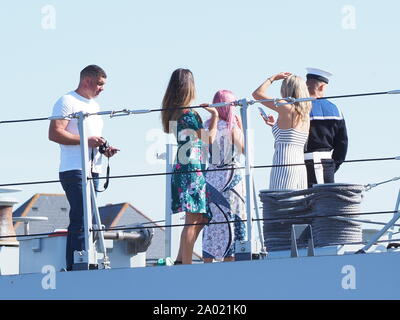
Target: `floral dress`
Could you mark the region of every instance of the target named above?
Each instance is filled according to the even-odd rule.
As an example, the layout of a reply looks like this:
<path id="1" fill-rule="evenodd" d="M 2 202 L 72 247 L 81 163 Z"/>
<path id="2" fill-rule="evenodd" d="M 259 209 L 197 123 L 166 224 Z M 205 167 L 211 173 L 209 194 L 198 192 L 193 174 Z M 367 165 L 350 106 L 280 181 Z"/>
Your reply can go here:
<path id="1" fill-rule="evenodd" d="M 202 120 L 197 113 L 190 110 L 184 112 L 182 116 L 177 119 L 177 138 L 178 146 L 176 160 L 173 170 L 174 173 L 171 178 L 172 208 L 172 213 L 183 212 L 198 213 L 203 214 L 206 218 L 211 219 L 210 213 L 206 197 L 206 182 L 202 170 L 206 169 L 203 156 L 204 148 L 202 140 L 197 135 L 197 131 L 203 128 Z"/>
<path id="2" fill-rule="evenodd" d="M 208 191 L 210 192 L 209 203 L 212 219 L 209 225 L 206 225 L 203 230 L 203 258 L 210 258 L 221 259 L 225 257 L 233 257 L 234 253 L 234 241 L 239 240 L 244 240 L 246 234 L 245 225 L 243 221 L 245 218 L 245 195 L 242 172 L 237 168 L 240 162 L 240 155 L 229 138 L 231 134 L 228 130 L 226 121 L 219 119 L 217 134 L 215 141 L 211 147 L 210 154 L 210 163 L 207 169 L 227 169 L 225 170 L 208 171 L 206 175 L 206 180 L 208 184 Z"/>

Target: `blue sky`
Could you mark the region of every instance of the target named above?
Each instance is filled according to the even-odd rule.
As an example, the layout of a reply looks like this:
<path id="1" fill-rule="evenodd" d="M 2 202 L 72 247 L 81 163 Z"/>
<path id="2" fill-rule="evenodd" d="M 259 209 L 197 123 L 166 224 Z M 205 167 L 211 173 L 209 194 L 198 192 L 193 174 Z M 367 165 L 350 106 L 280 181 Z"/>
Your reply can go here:
<path id="1" fill-rule="evenodd" d="M 0 120 L 49 116 L 54 103 L 61 95 L 77 87 L 79 71 L 88 64 L 98 64 L 108 72 L 108 83 L 98 100 L 103 110 L 159 108 L 171 71 L 179 67 L 190 68 L 194 73 L 198 97 L 196 103 L 210 102 L 215 92 L 221 89 L 230 89 L 240 98 L 250 98 L 253 90 L 270 75 L 283 71 L 289 71 L 304 77 L 306 67 L 320 67 L 335 74 L 327 91 L 329 95 L 382 91 L 399 89 L 398 40 L 400 3 L 396 1 L 375 2 L 371 1 L 226 1 L 91 1 L 32 1 L 15 0 L 0 2 L 0 36 L 2 40 L 1 79 L 2 104 Z M 334 100 L 346 116 L 349 138 L 348 159 L 389 157 L 399 155 L 397 145 L 400 96 L 393 95 Z M 57 145 L 47 140 L 48 122 L 0 125 L 2 148 L 0 160 L 0 183 L 58 179 L 59 150 Z M 148 161 L 157 150 L 154 137 L 162 138 L 159 114 L 152 113 L 111 119 L 104 117 L 105 124 L 104 137 L 121 149 L 120 155 L 111 159 L 111 175 L 162 172 L 165 166 L 162 162 Z M 99 204 L 129 202 L 155 220 L 164 219 L 164 177 L 111 180 L 108 190 L 98 197 Z M 336 176 L 337 182 L 366 184 L 386 180 L 398 175 L 399 161 L 343 164 Z M 251 124 L 255 134 L 255 165 L 266 165 L 272 162 L 273 140 L 270 128 L 265 126 L 254 106 L 251 116 Z M 391 183 L 367 192 L 362 207 L 363 211 L 394 210 L 399 184 Z M 59 184 L 23 186 L 18 198 L 22 203 L 35 193 L 62 193 Z M 268 188 L 269 169 L 255 171 L 256 190 Z M 279 85 L 273 84 L 270 93 L 279 97 Z M 390 216 L 368 217 L 364 219 L 387 220 Z M 207 119 L 207 112 L 199 111 L 203 118 Z"/>

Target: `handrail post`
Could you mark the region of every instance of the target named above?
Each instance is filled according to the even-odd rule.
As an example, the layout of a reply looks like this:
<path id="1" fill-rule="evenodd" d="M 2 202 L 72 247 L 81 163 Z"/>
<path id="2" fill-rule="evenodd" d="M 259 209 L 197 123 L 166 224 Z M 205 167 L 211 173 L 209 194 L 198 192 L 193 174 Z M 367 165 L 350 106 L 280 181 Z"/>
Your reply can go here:
<path id="1" fill-rule="evenodd" d="M 166 163 L 166 167 L 165 184 L 166 188 L 165 197 L 165 221 L 168 226 L 172 224 L 171 201 L 171 180 L 172 176 L 168 173 L 172 172 L 173 163 L 172 158 L 173 160 L 173 149 L 172 151 L 173 145 L 170 143 L 166 143 L 166 158 L 165 156 Z M 171 257 L 172 253 L 172 228 L 168 227 L 165 231 L 165 257 Z"/>
<path id="2" fill-rule="evenodd" d="M 366 253 L 367 250 L 371 248 L 373 244 L 377 241 L 391 228 L 393 229 L 394 225 L 400 217 L 399 207 L 400 203 L 400 189 L 398 195 L 396 202 L 394 213 L 393 217 L 392 218 L 380 231 L 376 233 L 364 247 L 355 253 Z"/>
<path id="3" fill-rule="evenodd" d="M 253 158 L 253 152 L 251 146 L 252 138 L 252 131 L 250 131 L 250 120 L 248 114 L 248 108 L 249 106 L 246 99 L 239 100 L 239 104 L 241 107 L 241 114 L 243 127 L 244 137 L 245 170 L 246 201 L 247 227 L 247 241 L 240 241 L 235 244 L 235 260 L 252 260 L 252 215 L 254 202 L 253 201 L 253 174 L 252 170 Z"/>
<path id="4" fill-rule="evenodd" d="M 80 139 L 81 158 L 82 170 L 82 192 L 84 229 L 83 231 L 84 235 L 84 249 L 78 252 L 74 251 L 74 261 L 73 270 L 89 270 L 89 265 L 93 265 L 97 264 L 97 255 L 94 244 L 93 237 L 93 233 L 91 232 L 92 226 L 92 216 L 91 193 L 90 182 L 88 179 L 91 175 L 88 164 L 89 156 L 88 141 L 85 118 L 88 117 L 84 112 L 77 113 Z"/>
<path id="5" fill-rule="evenodd" d="M 93 179 L 89 180 L 90 187 L 92 211 L 92 215 L 94 215 L 95 222 L 96 224 L 95 226 L 98 231 L 97 230 L 95 235 L 93 232 L 93 239 L 96 238 L 99 242 L 99 250 L 103 255 L 103 259 L 102 264 L 104 269 L 110 269 L 110 260 L 107 254 L 107 252 L 104 235 L 103 226 L 101 223 L 101 220 L 97 203 Z"/>

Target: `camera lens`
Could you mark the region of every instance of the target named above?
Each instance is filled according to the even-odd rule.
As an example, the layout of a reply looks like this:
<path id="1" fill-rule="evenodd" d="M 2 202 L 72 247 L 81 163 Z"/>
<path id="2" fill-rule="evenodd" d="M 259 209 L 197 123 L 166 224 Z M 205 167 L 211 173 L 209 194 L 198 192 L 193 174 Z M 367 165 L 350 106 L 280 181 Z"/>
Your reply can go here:
<path id="1" fill-rule="evenodd" d="M 99 152 L 102 154 L 104 154 L 106 150 L 109 146 L 107 140 L 104 144 L 99 147 Z"/>

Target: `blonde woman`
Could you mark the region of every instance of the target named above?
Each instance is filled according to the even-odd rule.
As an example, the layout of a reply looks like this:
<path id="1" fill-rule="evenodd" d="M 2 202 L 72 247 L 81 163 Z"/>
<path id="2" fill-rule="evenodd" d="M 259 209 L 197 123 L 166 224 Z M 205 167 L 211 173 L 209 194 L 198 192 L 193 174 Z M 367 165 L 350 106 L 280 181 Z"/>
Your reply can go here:
<path id="1" fill-rule="evenodd" d="M 205 170 L 206 157 L 203 157 L 203 145 L 212 143 L 215 139 L 218 120 L 218 113 L 216 109 L 209 107 L 207 103 L 202 105 L 211 115 L 208 131 L 204 130 L 202 120 L 196 110 L 187 108 L 195 101 L 195 83 L 191 70 L 179 68 L 173 72 L 163 99 L 162 125 L 165 133 L 174 133 L 178 143 L 178 150 L 171 180 L 172 208 L 172 213 L 185 212 L 185 226 L 182 230 L 178 255 L 174 264 L 188 264 L 192 263 L 193 248 L 196 240 L 205 223 L 211 219 L 211 215 L 206 197 L 206 181 L 202 170 Z"/>
<path id="2" fill-rule="evenodd" d="M 272 167 L 270 178 L 270 189 L 289 189 L 291 190 L 307 188 L 307 174 L 305 166 L 301 165 L 290 166 L 291 164 L 300 164 L 304 163 L 304 147 L 308 138 L 310 123 L 309 115 L 311 108 L 311 102 L 299 102 L 292 104 L 284 104 L 278 107 L 272 102 L 263 102 L 262 104 L 278 113 L 278 117 L 275 123 L 270 119 L 264 119 L 267 124 L 272 125 L 272 132 L 275 139 L 275 150 L 273 158 L 273 165 L 289 165 L 289 166 Z M 262 83 L 253 93 L 253 97 L 258 100 L 265 99 L 272 99 L 266 92 L 269 86 L 274 82 L 279 80 L 283 80 L 281 87 L 281 97 L 305 98 L 309 97 L 307 85 L 303 79 L 288 72 L 283 72 L 272 76 Z M 285 100 L 280 100 L 279 103 L 285 103 Z"/>

